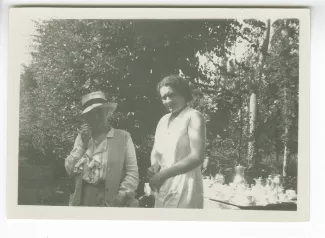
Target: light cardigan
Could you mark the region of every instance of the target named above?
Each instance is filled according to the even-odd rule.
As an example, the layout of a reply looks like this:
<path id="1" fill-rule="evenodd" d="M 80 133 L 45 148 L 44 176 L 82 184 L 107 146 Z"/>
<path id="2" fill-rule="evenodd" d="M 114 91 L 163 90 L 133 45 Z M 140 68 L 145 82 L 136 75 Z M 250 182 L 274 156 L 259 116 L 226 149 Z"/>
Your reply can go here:
<path id="1" fill-rule="evenodd" d="M 107 206 L 114 206 L 114 200 L 119 193 L 124 193 L 128 195 L 130 199 L 134 198 L 135 191 L 139 183 L 139 177 L 135 149 L 130 134 L 126 131 L 114 129 L 112 128 L 107 134 L 103 142 L 93 151 L 87 151 L 82 147 L 82 143 L 80 135 L 78 135 L 75 141 L 74 147 L 69 156 L 65 160 L 65 166 L 67 173 L 71 176 L 75 175 L 76 182 L 74 194 L 71 196 L 69 204 L 72 205 L 80 205 L 82 184 L 82 180 L 89 182 L 97 183 L 101 181 L 105 181 L 105 198 Z M 98 161 L 99 166 L 95 176 L 98 181 L 90 181 L 86 174 L 87 170 L 86 171 L 82 169 L 80 175 L 77 175 L 73 172 L 78 168 L 85 168 L 88 162 L 85 158 L 86 153 L 94 158 L 93 161 Z M 90 139 L 88 148 L 91 150 L 93 141 Z M 107 158 L 103 158 L 104 155 Z"/>

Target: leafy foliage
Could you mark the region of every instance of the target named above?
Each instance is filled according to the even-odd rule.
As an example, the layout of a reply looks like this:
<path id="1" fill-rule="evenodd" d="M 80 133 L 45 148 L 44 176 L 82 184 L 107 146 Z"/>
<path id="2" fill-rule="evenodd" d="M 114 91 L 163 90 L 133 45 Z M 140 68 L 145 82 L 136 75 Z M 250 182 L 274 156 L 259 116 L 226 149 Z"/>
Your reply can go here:
<path id="1" fill-rule="evenodd" d="M 24 67 L 21 77 L 20 134 L 20 152 L 30 158 L 39 158 L 52 165 L 53 170 L 63 172 L 63 160 L 71 149 L 79 124 L 73 118 L 80 110 L 80 100 L 83 95 L 94 90 L 102 90 L 109 100 L 117 102 L 119 106 L 110 122 L 116 127 L 128 130 L 131 134 L 136 146 L 141 177 L 143 178 L 150 163 L 149 157 L 153 142 L 154 131 L 158 121 L 165 112 L 156 92 L 156 85 L 163 77 L 173 73 L 178 73 L 187 77 L 193 89 L 194 97 L 193 106 L 204 114 L 207 120 L 208 136 L 207 155 L 215 173 L 219 170 L 229 174 L 236 163 L 245 164 L 249 134 L 249 95 L 253 85 L 257 85 L 257 98 L 258 108 L 257 129 L 258 153 L 261 158 L 273 158 L 271 165 L 279 162 L 280 153 L 283 149 L 283 140 L 288 141 L 292 154 L 297 153 L 299 64 L 299 22 L 294 19 L 280 19 L 272 23 L 272 37 L 261 80 L 257 83 L 252 75 L 255 71 L 264 32 L 266 28 L 264 23 L 253 19 L 242 21 L 229 19 L 225 20 L 57 20 L 37 21 L 37 33 L 34 38 L 31 64 Z M 283 138 L 285 125 L 290 129 L 289 137 Z"/>

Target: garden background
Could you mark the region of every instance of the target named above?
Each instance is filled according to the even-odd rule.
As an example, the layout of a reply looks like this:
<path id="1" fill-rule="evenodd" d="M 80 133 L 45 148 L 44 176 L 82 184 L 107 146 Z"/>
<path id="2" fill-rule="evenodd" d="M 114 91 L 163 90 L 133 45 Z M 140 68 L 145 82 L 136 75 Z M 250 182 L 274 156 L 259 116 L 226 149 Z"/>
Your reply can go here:
<path id="1" fill-rule="evenodd" d="M 20 89 L 19 168 L 19 204 L 56 205 L 67 205 L 67 200 L 73 189 L 73 180 L 67 177 L 64 168 L 64 160 L 72 148 L 79 124 L 73 117 L 81 110 L 81 96 L 95 90 L 102 90 L 109 100 L 119 103 L 111 122 L 114 126 L 130 132 L 136 147 L 141 181 L 138 191 L 138 196 L 143 194 L 143 179 L 150 164 L 150 152 L 152 147 L 154 131 L 158 121 L 166 112 L 156 92 L 156 85 L 164 77 L 170 74 L 178 74 L 190 81 L 194 96 L 192 106 L 204 114 L 207 122 L 207 152 L 208 163 L 204 171 L 204 175 L 223 173 L 228 184 L 233 178 L 235 165 L 240 164 L 246 167 L 246 181 L 253 184 L 253 178 L 261 177 L 265 178 L 271 174 L 281 174 L 284 178 L 285 189 L 297 189 L 299 58 L 299 21 L 295 19 L 249 19 L 243 20 L 231 19 L 209 20 L 51 20 L 34 22 L 35 30 L 30 47 L 31 61 L 22 67 Z"/>

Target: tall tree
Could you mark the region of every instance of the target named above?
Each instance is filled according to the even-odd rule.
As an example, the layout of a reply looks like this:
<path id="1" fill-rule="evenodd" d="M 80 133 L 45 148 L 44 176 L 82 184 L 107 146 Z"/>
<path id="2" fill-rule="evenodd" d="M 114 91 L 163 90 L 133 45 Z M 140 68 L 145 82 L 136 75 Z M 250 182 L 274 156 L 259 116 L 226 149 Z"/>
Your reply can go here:
<path id="1" fill-rule="evenodd" d="M 71 148 L 78 124 L 71 118 L 80 111 L 80 99 L 83 94 L 95 90 L 103 90 L 109 99 L 118 102 L 119 106 L 112 121 L 114 126 L 128 130 L 132 135 L 140 158 L 141 169 L 146 167 L 153 141 L 154 130 L 159 119 L 165 112 L 156 91 L 156 84 L 166 75 L 174 73 L 186 76 L 193 87 L 195 99 L 192 106 L 201 111 L 209 121 L 208 126 L 208 149 L 211 160 L 227 168 L 233 167 L 233 163 L 256 164 L 270 155 L 274 146 L 282 157 L 285 140 L 289 151 L 295 152 L 292 145 L 297 139 L 298 71 L 299 60 L 298 50 L 299 23 L 293 19 L 279 19 L 272 24 L 272 41 L 270 37 L 271 25 L 269 21 L 265 23 L 254 19 L 239 21 L 232 19 L 225 20 L 200 20 L 196 21 L 166 20 L 53 20 L 41 22 L 37 28 L 32 64 L 25 69 L 25 73 L 22 77 L 21 128 L 24 132 L 24 138 L 30 138 L 35 148 L 39 149 L 51 160 L 62 164 L 62 160 Z M 286 136 L 283 120 L 288 123 Z"/>
<path id="2" fill-rule="evenodd" d="M 257 105 L 257 94 L 258 86 L 261 81 L 265 62 L 267 55 L 270 39 L 270 19 L 268 19 L 266 23 L 266 27 L 262 44 L 260 49 L 260 53 L 257 66 L 256 65 L 256 70 L 252 82 L 250 92 L 250 110 L 249 129 L 250 137 L 249 135 L 248 152 L 248 156 L 247 158 L 249 165 L 254 165 L 260 162 L 257 153 L 257 114 L 258 110 Z"/>
<path id="3" fill-rule="evenodd" d="M 80 111 L 80 99 L 82 95 L 94 90 L 100 90 L 104 91 L 109 100 L 117 101 L 119 105 L 112 122 L 116 127 L 126 129 L 131 133 L 137 148 L 138 153 L 143 155 L 139 163 L 148 160 L 152 143 L 152 136 L 159 119 L 165 112 L 157 95 L 156 88 L 157 83 L 165 76 L 169 74 L 182 72 L 191 78 L 191 82 L 206 81 L 205 75 L 199 73 L 196 55 L 198 51 L 204 52 L 215 48 L 219 55 L 226 53 L 225 47 L 231 42 L 233 20 L 206 21 L 158 20 L 51 20 L 40 22 L 37 26 L 37 33 L 34 37 L 34 49 L 32 53 L 32 62 L 28 69 L 32 74 L 37 86 L 30 91 L 38 97 L 32 97 L 35 109 L 29 117 L 28 127 L 34 132 L 29 134 L 35 146 L 51 161 L 58 161 L 62 166 L 62 159 L 67 155 L 76 135 L 76 128 L 80 125 L 72 118 Z"/>
<path id="4" fill-rule="evenodd" d="M 276 62 L 272 64 L 277 69 L 277 73 L 273 74 L 276 82 L 279 86 L 279 89 L 277 93 L 279 101 L 278 109 L 281 116 L 280 118 L 282 122 L 279 126 L 281 127 L 283 148 L 282 174 L 285 178 L 287 169 L 289 155 L 291 150 L 296 152 L 297 132 L 296 134 L 298 123 L 298 110 L 299 64 L 299 21 L 296 19 L 281 19 L 274 23 L 275 31 L 274 29 L 273 49 L 272 49 Z"/>

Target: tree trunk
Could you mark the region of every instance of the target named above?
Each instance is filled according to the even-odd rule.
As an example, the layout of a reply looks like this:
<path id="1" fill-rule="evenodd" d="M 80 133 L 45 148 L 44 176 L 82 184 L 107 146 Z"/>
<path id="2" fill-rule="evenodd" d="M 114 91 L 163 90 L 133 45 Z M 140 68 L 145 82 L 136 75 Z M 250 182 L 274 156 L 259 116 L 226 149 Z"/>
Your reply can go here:
<path id="1" fill-rule="evenodd" d="M 238 163 L 241 163 L 241 152 L 242 142 L 243 130 L 243 126 L 242 111 L 242 105 L 239 110 L 240 124 L 239 126 L 240 128 L 239 140 L 237 154 L 238 152 Z"/>
<path id="2" fill-rule="evenodd" d="M 278 126 L 276 123 L 275 128 L 276 126 L 274 135 L 275 141 L 274 139 L 275 145 L 275 151 L 276 157 L 276 161 L 279 165 L 280 161 L 280 156 L 282 149 L 283 144 L 281 138 L 281 132 L 278 127 L 279 125 Z M 278 115 L 279 115 L 279 110 L 277 111 Z"/>
<path id="3" fill-rule="evenodd" d="M 285 85 L 284 90 L 284 116 L 285 114 L 284 123 L 284 134 L 283 139 L 284 149 L 283 166 L 283 170 L 282 174 L 284 178 L 286 175 L 286 170 L 288 157 L 289 151 L 288 147 L 289 135 L 288 131 L 289 127 L 289 120 L 288 115 L 289 111 L 287 93 L 287 88 Z"/>
<path id="4" fill-rule="evenodd" d="M 283 177 L 286 177 L 287 162 L 288 158 L 289 151 L 287 143 L 288 139 L 287 141 L 288 133 L 288 128 L 286 125 L 285 132 L 284 146 L 284 150 L 283 165 L 283 169 L 282 173 Z"/>
<path id="5" fill-rule="evenodd" d="M 291 93 L 288 91 L 288 87 L 287 82 L 284 87 L 284 100 L 283 104 L 284 108 L 283 115 L 284 113 L 284 131 L 283 142 L 284 148 L 283 165 L 283 169 L 282 174 L 284 178 L 286 176 L 287 164 L 289 152 L 288 144 L 289 140 L 289 130 L 292 123 L 290 117 L 291 111 L 291 107 L 289 104 L 288 93 Z M 291 37 L 292 36 L 289 31 L 288 29 L 289 25 L 289 21 L 288 20 L 284 23 L 286 24 L 286 30 L 288 37 Z M 290 76 L 290 74 L 288 72 L 288 65 L 285 66 L 287 66 L 286 75 L 288 79 Z M 286 55 L 287 56 L 289 56 L 289 52 L 287 50 Z"/>
<path id="6" fill-rule="evenodd" d="M 270 20 L 268 19 L 266 23 L 267 27 L 265 32 L 264 37 L 263 43 L 260 50 L 261 54 L 260 54 L 258 62 L 255 73 L 255 77 L 253 78 L 254 82 L 251 82 L 251 88 L 249 116 L 249 132 L 248 153 L 247 158 L 249 166 L 253 166 L 259 163 L 257 152 L 256 130 L 257 124 L 257 96 L 256 94 L 258 85 L 262 78 L 262 73 L 268 49 L 270 38 Z"/>
<path id="7" fill-rule="evenodd" d="M 241 150 L 242 145 L 243 129 L 243 111 L 242 106 L 243 108 L 243 102 L 241 94 L 239 97 L 240 104 L 239 102 L 239 113 L 238 111 L 239 120 L 240 126 L 239 124 L 240 131 L 239 135 L 239 139 L 237 153 L 237 158 L 238 164 L 240 163 L 241 165 L 242 161 Z M 239 67 L 239 88 L 240 90 L 242 85 L 241 68 L 241 64 Z"/>
<path id="8" fill-rule="evenodd" d="M 276 162 L 279 163 L 280 163 L 280 154 L 282 150 L 281 151 L 282 143 L 281 139 L 276 138 L 275 141 L 275 146 Z M 278 136 L 278 134 L 275 135 Z"/>
<path id="9" fill-rule="evenodd" d="M 257 93 L 253 92 L 250 97 L 249 117 L 249 133 L 248 152 L 247 157 L 248 155 L 248 164 L 250 165 L 254 165 L 257 159 L 256 160 L 257 155 L 256 136 L 256 123 L 257 105 L 257 101 L 256 94 Z"/>

